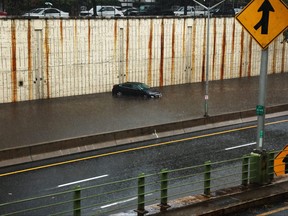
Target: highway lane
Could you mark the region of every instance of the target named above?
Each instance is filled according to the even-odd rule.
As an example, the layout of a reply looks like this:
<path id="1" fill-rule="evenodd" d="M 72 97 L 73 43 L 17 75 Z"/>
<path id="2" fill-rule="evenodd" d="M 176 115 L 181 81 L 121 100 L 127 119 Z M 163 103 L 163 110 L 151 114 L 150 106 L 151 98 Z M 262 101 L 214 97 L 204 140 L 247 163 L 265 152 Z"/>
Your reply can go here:
<path id="1" fill-rule="evenodd" d="M 100 150 L 88 153 L 61 158 L 26 164 L 19 166 L 8 167 L 0 169 L 1 186 L 0 203 L 7 202 L 32 196 L 37 196 L 52 192 L 61 191 L 80 185 L 83 187 L 137 176 L 138 174 L 143 172 L 147 174 L 159 172 L 162 168 L 174 169 L 201 164 L 209 160 L 213 162 L 225 160 L 240 157 L 252 151 L 255 147 L 256 127 L 256 122 L 244 124 L 203 131 L 144 142 L 131 144 L 124 146 Z M 288 143 L 288 116 L 271 119 L 267 121 L 265 137 L 265 146 L 266 150 L 281 149 Z"/>

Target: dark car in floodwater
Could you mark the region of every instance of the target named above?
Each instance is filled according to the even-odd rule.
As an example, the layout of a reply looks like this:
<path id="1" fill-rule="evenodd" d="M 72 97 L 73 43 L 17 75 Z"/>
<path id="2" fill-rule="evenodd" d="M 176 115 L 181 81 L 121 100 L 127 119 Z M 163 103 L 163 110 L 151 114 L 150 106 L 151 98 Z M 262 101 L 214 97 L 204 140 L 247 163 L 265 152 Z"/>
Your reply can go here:
<path id="1" fill-rule="evenodd" d="M 120 96 L 124 95 L 131 96 L 141 96 L 147 98 L 158 98 L 162 97 L 162 95 L 158 90 L 151 88 L 147 85 L 143 83 L 137 82 L 127 82 L 119 84 L 113 86 L 112 93 L 113 96 Z"/>

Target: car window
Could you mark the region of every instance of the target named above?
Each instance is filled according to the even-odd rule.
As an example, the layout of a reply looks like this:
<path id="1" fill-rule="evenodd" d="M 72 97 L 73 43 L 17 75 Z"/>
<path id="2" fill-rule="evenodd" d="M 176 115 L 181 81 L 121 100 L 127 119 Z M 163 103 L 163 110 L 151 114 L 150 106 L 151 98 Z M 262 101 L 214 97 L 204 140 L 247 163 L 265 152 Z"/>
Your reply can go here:
<path id="1" fill-rule="evenodd" d="M 106 7 L 102 7 L 102 8 L 98 10 L 99 12 L 106 11 Z"/>
<path id="2" fill-rule="evenodd" d="M 104 7 L 99 11 L 114 11 L 114 8 L 112 7 Z"/>
<path id="3" fill-rule="evenodd" d="M 127 88 L 132 88 L 132 86 L 133 85 L 129 84 L 125 83 L 127 84 L 123 84 L 120 86 Z"/>
<path id="4" fill-rule="evenodd" d="M 44 9 L 34 9 L 30 11 L 28 12 L 30 13 L 39 13 Z"/>
<path id="5" fill-rule="evenodd" d="M 188 5 L 187 10 L 188 11 L 193 11 L 194 8 L 193 7 L 189 7 Z"/>
<path id="6" fill-rule="evenodd" d="M 55 9 L 46 9 L 45 12 L 47 14 L 54 13 L 58 13 L 60 12 Z"/>
<path id="7" fill-rule="evenodd" d="M 151 88 L 147 85 L 143 83 L 142 83 L 138 85 L 140 88 L 141 89 L 147 89 Z"/>

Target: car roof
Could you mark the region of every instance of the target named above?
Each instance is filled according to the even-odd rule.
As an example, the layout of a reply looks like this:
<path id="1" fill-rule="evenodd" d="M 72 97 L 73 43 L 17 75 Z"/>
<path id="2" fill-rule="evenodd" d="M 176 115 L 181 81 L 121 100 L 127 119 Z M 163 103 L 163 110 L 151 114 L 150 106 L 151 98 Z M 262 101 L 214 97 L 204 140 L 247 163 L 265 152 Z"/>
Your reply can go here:
<path id="1" fill-rule="evenodd" d="M 119 86 L 128 85 L 132 85 L 136 86 L 137 85 L 141 85 L 142 87 L 143 83 L 145 85 L 147 84 L 140 82 L 126 82 L 118 84 Z"/>
<path id="2" fill-rule="evenodd" d="M 60 10 L 58 8 L 54 8 L 50 7 L 51 8 L 36 8 L 32 9 L 26 13 L 30 13 L 28 12 L 32 13 L 36 11 L 41 11 L 39 10 L 43 11 L 41 10 L 53 9 Z"/>
<path id="3" fill-rule="evenodd" d="M 144 83 L 138 82 L 126 82 L 121 84 L 134 84 L 135 85 L 142 84 Z"/>
<path id="4" fill-rule="evenodd" d="M 111 5 L 97 5 L 96 8 L 97 12 L 104 7 L 112 7 L 118 10 L 115 6 Z M 88 11 L 91 13 L 93 13 L 93 7 Z"/>

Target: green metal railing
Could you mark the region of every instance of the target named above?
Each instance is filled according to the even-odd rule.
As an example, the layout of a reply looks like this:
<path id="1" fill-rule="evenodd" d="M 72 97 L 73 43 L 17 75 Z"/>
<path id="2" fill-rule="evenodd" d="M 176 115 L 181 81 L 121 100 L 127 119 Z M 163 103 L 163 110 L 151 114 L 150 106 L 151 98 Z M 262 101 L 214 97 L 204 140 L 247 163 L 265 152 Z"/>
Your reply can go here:
<path id="1" fill-rule="evenodd" d="M 142 173 L 136 177 L 85 187 L 78 186 L 69 190 L 44 195 L 0 204 L 0 214 L 5 216 L 20 215 L 72 215 L 76 216 L 85 215 L 106 215 L 113 213 L 129 211 L 141 216 L 147 214 L 146 206 L 158 203 L 159 211 L 166 211 L 170 209 L 169 200 L 180 198 L 190 195 L 203 194 L 209 197 L 213 193 L 220 189 L 242 185 L 246 186 L 250 184 L 263 184 L 270 183 L 274 177 L 274 156 L 277 152 L 252 153 L 239 158 L 217 162 L 208 161 L 203 164 L 195 166 L 181 168 L 172 170 L 164 169 L 157 173 L 151 174 L 146 174 Z"/>

